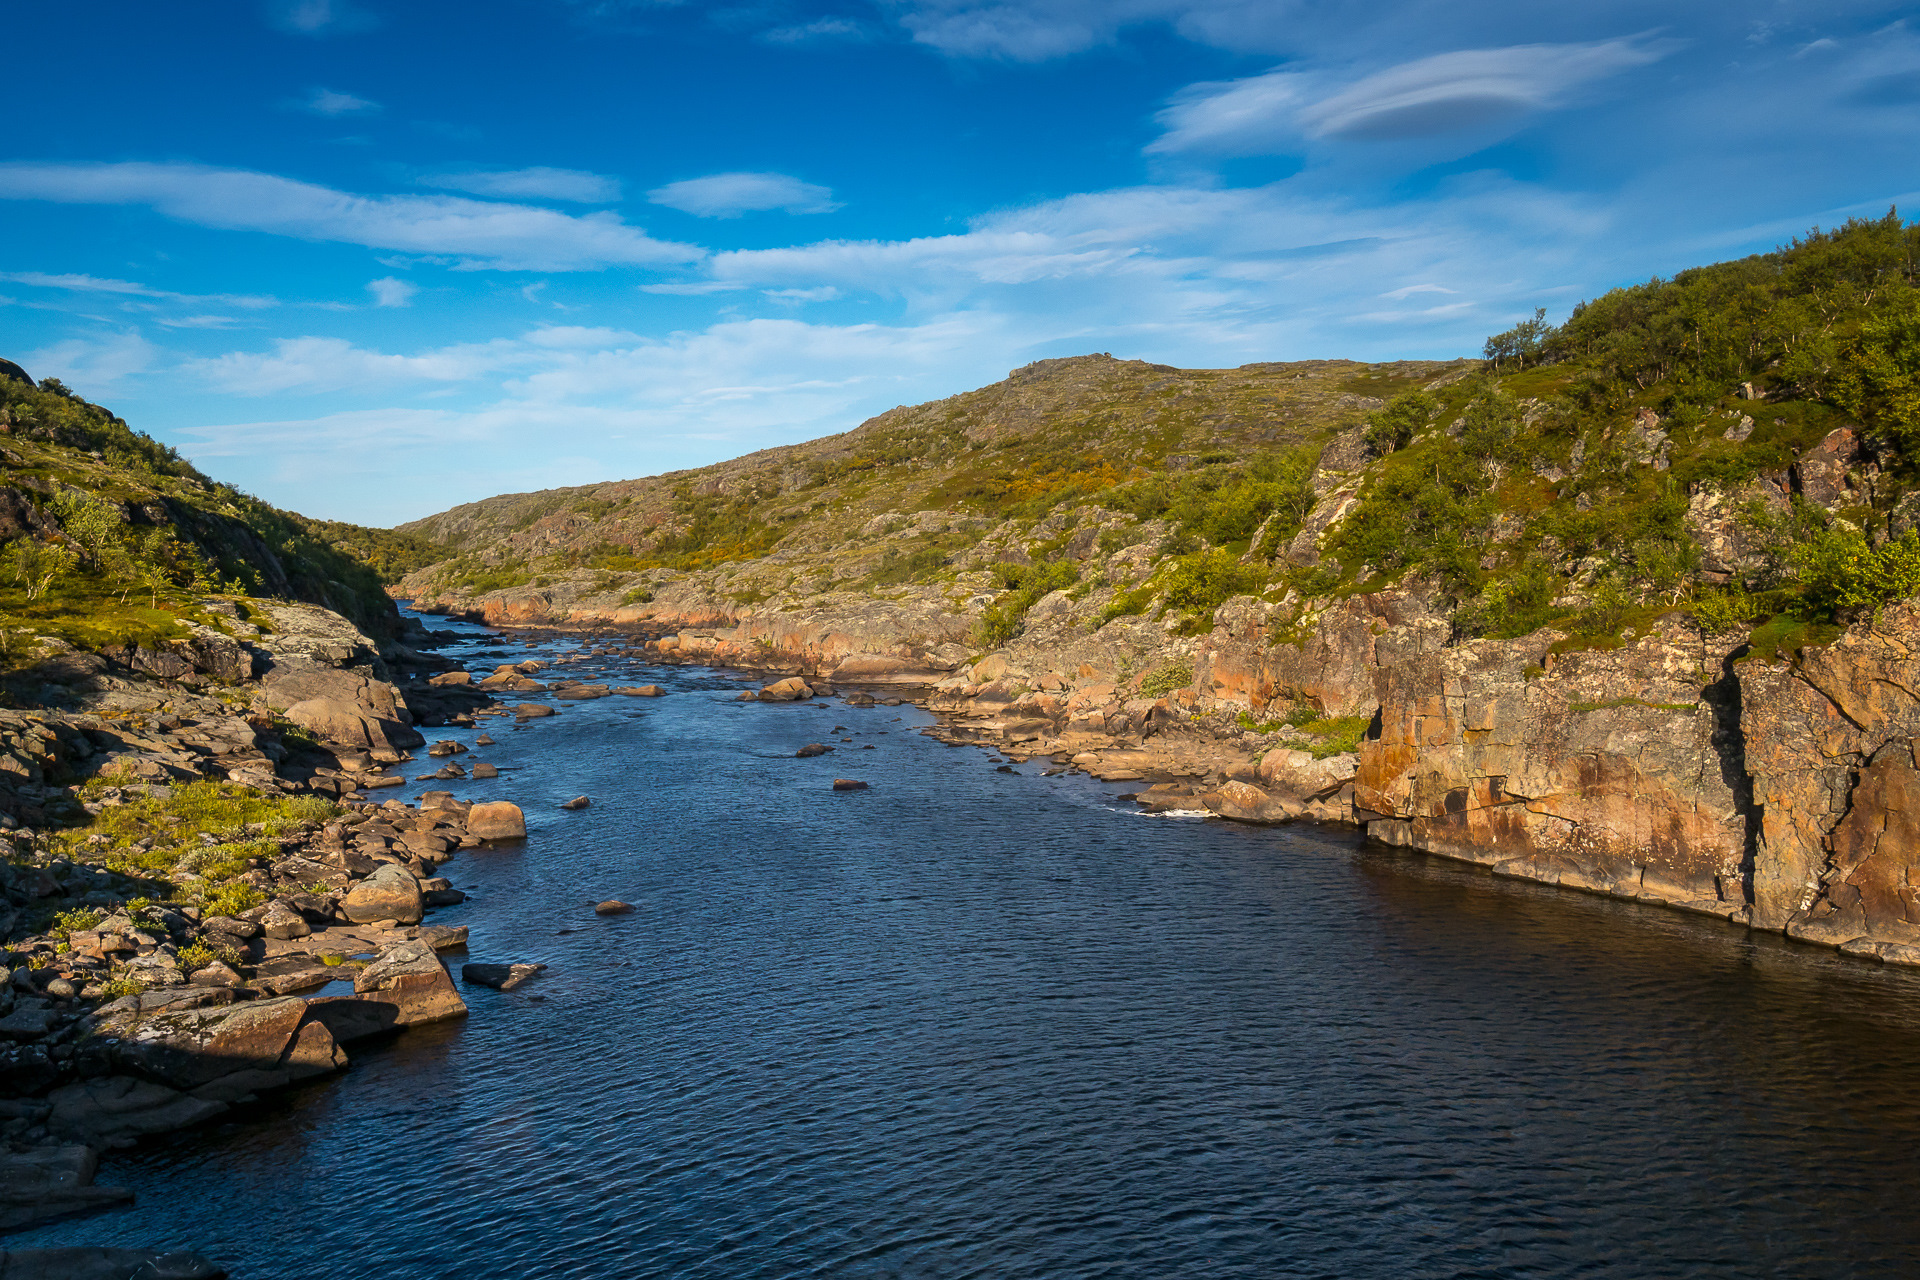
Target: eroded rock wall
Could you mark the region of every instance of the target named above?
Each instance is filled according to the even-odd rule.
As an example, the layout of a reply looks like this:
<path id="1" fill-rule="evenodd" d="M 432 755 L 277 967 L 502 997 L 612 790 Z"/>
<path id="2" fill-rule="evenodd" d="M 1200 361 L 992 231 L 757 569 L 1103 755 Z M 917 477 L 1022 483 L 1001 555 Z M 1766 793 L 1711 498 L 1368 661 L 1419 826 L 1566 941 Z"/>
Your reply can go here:
<path id="1" fill-rule="evenodd" d="M 1354 803 L 1375 838 L 1496 867 L 1506 874 L 1625 896 L 1698 907 L 1731 916 L 1746 906 L 1745 867 L 1748 817 L 1733 745 L 1724 740 L 1717 654 L 1676 623 L 1614 651 L 1552 654 L 1556 633 L 1399 654 L 1378 669 L 1379 729 L 1361 748 Z"/>

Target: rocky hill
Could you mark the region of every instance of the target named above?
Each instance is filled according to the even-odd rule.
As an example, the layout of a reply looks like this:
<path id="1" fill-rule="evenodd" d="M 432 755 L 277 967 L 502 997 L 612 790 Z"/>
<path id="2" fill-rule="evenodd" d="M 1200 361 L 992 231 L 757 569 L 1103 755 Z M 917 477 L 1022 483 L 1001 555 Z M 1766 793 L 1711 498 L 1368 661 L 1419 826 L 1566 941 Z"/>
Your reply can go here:
<path id="1" fill-rule="evenodd" d="M 397 635 L 398 618 L 375 564 L 397 572 L 434 558 L 420 541 L 387 531 L 316 521 L 280 510 L 202 474 L 172 449 L 133 429 L 107 409 L 80 399 L 53 378 L 36 384 L 18 364 L 0 360 L 0 543 L 6 544 L 0 572 L 0 616 L 8 632 L 50 634 L 87 648 L 160 636 L 180 636 L 194 597 L 217 594 L 304 601 L 337 610 L 377 635 Z"/>
<path id="2" fill-rule="evenodd" d="M 1920 706 L 1906 656 L 1920 634 L 1920 495 L 1920 230 L 1890 215 L 1593 299 L 1556 328 L 1540 317 L 1488 340 L 1484 361 L 1379 365 L 1325 362 L 1192 372 L 1096 356 L 1035 364 L 981 391 L 883 415 L 844 435 L 650 480 L 490 499 L 408 527 L 455 552 L 395 588 L 426 606 L 498 622 L 640 628 L 663 658 L 798 671 L 833 682 L 923 682 L 959 729 L 1118 778 L 1158 779 L 1141 802 L 1261 821 L 1307 816 L 1362 823 L 1375 838 L 1481 862 L 1505 873 L 1677 906 L 1905 962 L 1920 960 L 1920 833 L 1907 830 Z"/>

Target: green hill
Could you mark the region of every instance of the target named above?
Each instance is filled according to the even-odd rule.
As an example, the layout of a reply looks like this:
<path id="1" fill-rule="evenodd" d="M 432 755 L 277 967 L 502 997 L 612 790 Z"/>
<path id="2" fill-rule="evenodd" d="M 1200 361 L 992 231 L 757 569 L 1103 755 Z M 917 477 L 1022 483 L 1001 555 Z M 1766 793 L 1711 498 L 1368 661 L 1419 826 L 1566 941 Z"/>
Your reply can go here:
<path id="1" fill-rule="evenodd" d="M 302 600 L 335 609 L 375 635 L 394 634 L 399 620 L 381 579 L 382 567 L 393 575 L 433 557 L 433 549 L 407 535 L 306 519 L 209 479 L 169 447 L 133 429 L 108 410 L 80 399 L 52 378 L 35 385 L 19 365 L 0 361 L 0 598 L 0 639 L 22 631 L 53 635 L 87 648 L 180 635 L 182 619 L 200 617 L 194 601 L 211 594 Z"/>

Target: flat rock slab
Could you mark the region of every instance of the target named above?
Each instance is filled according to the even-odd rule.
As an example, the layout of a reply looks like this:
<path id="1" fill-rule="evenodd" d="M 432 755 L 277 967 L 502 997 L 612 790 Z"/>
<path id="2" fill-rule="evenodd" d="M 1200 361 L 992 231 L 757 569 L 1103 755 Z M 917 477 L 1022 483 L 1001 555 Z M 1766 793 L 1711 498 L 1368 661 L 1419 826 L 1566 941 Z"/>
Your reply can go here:
<path id="1" fill-rule="evenodd" d="M 462 981 L 470 984 L 486 986 L 498 990 L 512 990 L 547 968 L 545 964 L 529 963 L 499 964 L 470 963 L 463 966 L 461 973 Z"/>
<path id="2" fill-rule="evenodd" d="M 869 784 L 863 781 L 843 778 L 836 778 L 831 786 L 833 791 L 852 791 L 869 789 Z"/>
<path id="3" fill-rule="evenodd" d="M 658 697 L 665 696 L 666 690 L 659 685 L 649 684 L 650 685 L 621 687 L 613 689 L 613 693 L 626 696 L 643 697 Z"/>

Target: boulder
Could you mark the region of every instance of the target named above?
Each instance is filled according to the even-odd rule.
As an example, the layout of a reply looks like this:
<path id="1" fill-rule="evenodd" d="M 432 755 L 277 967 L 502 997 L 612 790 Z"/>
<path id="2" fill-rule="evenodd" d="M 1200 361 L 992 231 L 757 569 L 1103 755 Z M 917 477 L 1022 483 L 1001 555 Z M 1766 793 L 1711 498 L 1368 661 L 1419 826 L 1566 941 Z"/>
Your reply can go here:
<path id="1" fill-rule="evenodd" d="M 526 832 L 524 814 L 518 805 L 503 801 L 475 804 L 467 813 L 467 831 L 469 835 L 484 840 L 525 838 Z"/>
<path id="2" fill-rule="evenodd" d="M 808 758 L 821 756 L 830 752 L 832 748 L 826 745 L 817 743 L 811 743 L 804 746 L 795 752 L 796 758 Z"/>
<path id="3" fill-rule="evenodd" d="M 472 675 L 469 671 L 460 670 L 440 673 L 429 678 L 428 683 L 434 686 L 467 686 L 473 683 Z"/>
<path id="4" fill-rule="evenodd" d="M 559 808 L 566 810 L 582 810 L 590 807 L 591 801 L 589 797 L 581 795 L 561 804 Z"/>
<path id="5" fill-rule="evenodd" d="M 517 704 L 512 710 L 517 719 L 525 719 L 550 717 L 558 713 L 552 708 L 539 704 Z"/>
<path id="6" fill-rule="evenodd" d="M 641 686 L 632 686 L 615 688 L 613 692 L 621 695 L 639 697 L 660 697 L 665 695 L 666 690 L 655 683 Z"/>
<path id="7" fill-rule="evenodd" d="M 390 946 L 355 977 L 354 988 L 358 1000 L 389 1005 L 395 1010 L 393 1025 L 403 1026 L 463 1016 L 468 1010 L 455 989 L 450 975 L 426 940 L 412 940 Z"/>
<path id="8" fill-rule="evenodd" d="M 831 786 L 833 791 L 852 791 L 868 789 L 868 785 L 865 781 L 841 778 L 836 778 Z"/>
<path id="9" fill-rule="evenodd" d="M 489 779 L 498 777 L 498 770 L 494 765 L 484 762 L 475 762 L 471 771 L 471 777 L 475 779 Z"/>
<path id="10" fill-rule="evenodd" d="M 629 904 L 620 900 L 607 900 L 597 904 L 594 909 L 598 915 L 606 916 L 630 914 L 635 909 Z"/>
<path id="11" fill-rule="evenodd" d="M 546 969 L 547 965 L 528 963 L 500 964 L 470 963 L 462 966 L 462 981 L 470 984 L 486 986 L 498 990 L 511 990 L 527 981 L 537 973 Z"/>
<path id="12" fill-rule="evenodd" d="M 791 677 L 764 685 L 757 695 L 759 700 L 773 702 L 804 700 L 813 696 L 813 687 L 800 677 Z"/>
<path id="13" fill-rule="evenodd" d="M 279 940 L 289 940 L 307 936 L 313 931 L 302 914 L 290 907 L 284 901 L 276 900 L 269 904 L 266 913 L 259 922 L 266 937 Z"/>
<path id="14" fill-rule="evenodd" d="M 390 863 L 383 864 L 346 894 L 341 901 L 341 910 L 353 923 L 369 923 L 379 920 L 393 920 L 408 924 L 420 922 L 423 911 L 422 893 L 417 879 L 404 868 Z"/>

